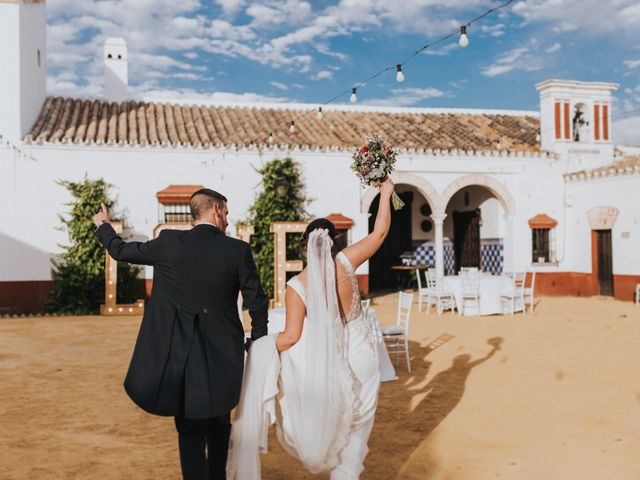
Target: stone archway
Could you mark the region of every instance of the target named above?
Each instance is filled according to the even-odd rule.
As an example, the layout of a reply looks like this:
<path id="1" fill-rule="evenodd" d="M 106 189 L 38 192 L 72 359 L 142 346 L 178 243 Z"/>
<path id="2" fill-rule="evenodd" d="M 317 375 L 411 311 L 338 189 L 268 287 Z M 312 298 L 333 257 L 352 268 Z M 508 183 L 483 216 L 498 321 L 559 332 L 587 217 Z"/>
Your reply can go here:
<path id="1" fill-rule="evenodd" d="M 516 211 L 515 201 L 510 193 L 502 183 L 491 177 L 477 174 L 479 175 L 468 175 L 460 178 L 449 184 L 442 194 L 440 205 L 442 209 L 438 212 L 444 214 L 447 206 L 454 194 L 463 188 L 470 186 L 480 186 L 485 188 L 491 192 L 500 202 L 504 210 L 507 215 L 514 215 Z"/>
<path id="2" fill-rule="evenodd" d="M 441 198 L 436 189 L 425 179 L 417 175 L 405 172 L 399 172 L 397 171 L 391 174 L 391 178 L 395 184 L 406 184 L 415 187 L 425 198 L 431 207 L 433 212 L 438 212 L 445 207 L 441 207 Z M 369 187 L 365 192 L 361 199 L 361 213 L 368 213 L 373 201 L 378 194 L 378 189 L 374 187 Z"/>
<path id="3" fill-rule="evenodd" d="M 443 219 L 446 217 L 446 209 L 455 194 L 466 187 L 474 186 L 483 188 L 490 192 L 499 202 L 504 212 L 505 229 L 504 234 L 504 253 L 503 268 L 508 270 L 513 268 L 514 261 L 513 226 L 513 221 L 516 211 L 516 206 L 514 198 L 504 185 L 496 179 L 486 175 L 478 174 L 474 174 L 461 177 L 450 183 L 441 195 L 441 205 L 442 209 L 439 213 Z"/>

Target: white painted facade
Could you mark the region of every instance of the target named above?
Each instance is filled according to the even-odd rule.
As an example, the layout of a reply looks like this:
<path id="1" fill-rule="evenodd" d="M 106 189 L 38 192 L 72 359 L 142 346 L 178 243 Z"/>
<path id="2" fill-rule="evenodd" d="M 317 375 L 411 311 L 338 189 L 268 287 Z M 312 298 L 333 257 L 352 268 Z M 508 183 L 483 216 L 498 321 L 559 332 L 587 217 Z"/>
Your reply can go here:
<path id="1" fill-rule="evenodd" d="M 272 159 L 288 156 L 301 163 L 307 198 L 313 199 L 307 209 L 314 217 L 339 212 L 355 221 L 350 241 L 357 241 L 368 233 L 368 212 L 376 190 L 362 190 L 350 167 L 351 151 L 202 148 L 57 144 L 25 144 L 21 140 L 35 120 L 45 98 L 44 4 L 0 3 L 0 43 L 15 46 L 8 49 L 4 75 L 0 77 L 0 134 L 32 159 L 26 158 L 3 141 L 0 147 L 0 282 L 50 280 L 50 260 L 67 240 L 66 232 L 59 231 L 58 215 L 66 212 L 69 195 L 56 181 L 103 178 L 112 185 L 119 210 L 126 212 L 135 239 L 149 239 L 159 220 L 156 193 L 171 184 L 202 184 L 224 193 L 229 199 L 230 233 L 235 233 L 235 223 L 245 219 L 261 182 L 255 170 Z M 609 140 L 594 140 L 593 127 L 584 129 L 581 142 L 555 139 L 554 102 L 558 99 L 569 102 L 571 112 L 576 104 L 584 104 L 587 117 L 595 102 L 607 103 L 610 116 L 614 84 L 559 81 L 548 81 L 536 86 L 541 94 L 541 141 L 545 154 L 514 154 L 501 149 L 486 153 L 464 152 L 406 152 L 399 155 L 395 180 L 400 187 L 419 191 L 431 206 L 434 228 L 427 236 L 414 229 L 414 239 L 435 241 L 436 270 L 444 274 L 444 237 L 452 237 L 451 212 L 455 209 L 481 207 L 482 215 L 481 238 L 501 238 L 504 242 L 504 271 L 591 272 L 591 229 L 587 213 L 594 207 L 612 207 L 620 211 L 613 229 L 614 275 L 640 275 L 640 170 L 583 181 L 565 181 L 565 173 L 613 163 L 612 121 L 608 121 Z M 530 219 L 543 212 L 559 223 L 552 233 L 552 261 L 548 264 L 532 264 Z M 124 48 L 124 73 L 113 68 L 126 93 L 126 43 L 112 48 Z M 465 188 L 472 194 L 469 206 L 464 204 Z M 369 268 L 365 263 L 357 273 L 366 274 Z M 37 67 L 36 50 L 40 50 L 41 65 Z M 145 278 L 151 278 L 151 268 L 145 269 Z M 413 219 L 423 218 L 414 210 Z M 423 111 L 409 108 L 395 111 Z M 360 109 L 375 111 L 371 106 Z"/>

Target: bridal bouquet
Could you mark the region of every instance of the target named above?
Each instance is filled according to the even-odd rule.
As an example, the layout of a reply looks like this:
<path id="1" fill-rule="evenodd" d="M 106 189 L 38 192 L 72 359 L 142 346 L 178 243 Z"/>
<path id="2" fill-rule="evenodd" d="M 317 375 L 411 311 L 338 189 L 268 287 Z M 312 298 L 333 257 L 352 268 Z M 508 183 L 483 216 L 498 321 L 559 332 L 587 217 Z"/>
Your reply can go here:
<path id="1" fill-rule="evenodd" d="M 391 146 L 386 145 L 379 137 L 375 136 L 367 140 L 367 144 L 357 149 L 352 156 L 353 160 L 351 168 L 361 180 L 362 184 L 367 186 L 382 183 L 392 173 L 397 154 Z M 404 204 L 395 191 L 392 195 L 392 203 L 395 210 L 403 208 Z"/>

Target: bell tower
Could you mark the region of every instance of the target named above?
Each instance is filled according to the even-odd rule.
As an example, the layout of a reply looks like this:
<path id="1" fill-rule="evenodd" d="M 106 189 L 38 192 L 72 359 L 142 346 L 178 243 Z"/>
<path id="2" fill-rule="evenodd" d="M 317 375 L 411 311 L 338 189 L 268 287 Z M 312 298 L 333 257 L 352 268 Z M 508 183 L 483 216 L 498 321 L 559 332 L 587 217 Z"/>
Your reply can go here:
<path id="1" fill-rule="evenodd" d="M 0 43 L 3 53 L 2 73 L 0 75 L 0 133 L 15 141 L 22 139 L 31 128 L 38 115 L 46 97 L 46 12 L 44 0 L 0 0 Z"/>
<path id="2" fill-rule="evenodd" d="M 612 93 L 618 89 L 618 84 L 598 82 L 586 82 L 563 80 L 547 80 L 535 85 L 540 94 L 540 106 L 541 145 L 542 149 L 558 153 L 564 158 L 568 158 L 576 168 L 592 168 L 613 162 L 613 148 L 611 124 L 611 115 Z"/>

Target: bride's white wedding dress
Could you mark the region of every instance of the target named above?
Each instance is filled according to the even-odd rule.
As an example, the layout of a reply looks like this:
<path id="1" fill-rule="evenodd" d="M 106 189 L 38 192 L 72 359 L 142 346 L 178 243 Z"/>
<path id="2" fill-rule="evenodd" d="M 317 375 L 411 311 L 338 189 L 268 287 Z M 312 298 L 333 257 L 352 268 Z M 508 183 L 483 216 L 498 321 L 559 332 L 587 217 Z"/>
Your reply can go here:
<path id="1" fill-rule="evenodd" d="M 338 253 L 336 260 L 340 262 L 350 278 L 353 292 L 350 310 L 342 320 L 344 330 L 346 351 L 345 352 L 346 361 L 342 366 L 350 378 L 346 382 L 351 386 L 350 403 L 343 406 L 347 411 L 342 414 L 344 422 L 337 426 L 334 436 L 336 458 L 329 460 L 337 463 L 331 470 L 331 480 L 357 479 L 363 469 L 363 462 L 368 452 L 368 440 L 374 421 L 380 383 L 380 377 L 377 356 L 377 348 L 368 320 L 363 314 L 356 275 L 352 265 L 344 254 Z M 289 451 L 296 445 L 289 445 L 287 431 L 290 422 L 299 417 L 297 399 L 291 400 L 287 393 L 295 379 L 290 377 L 287 373 L 297 368 L 298 356 L 296 347 L 306 348 L 299 344 L 291 348 L 289 355 L 281 355 L 282 366 L 279 401 L 281 416 L 276 424 L 276 432 L 283 447 Z M 295 290 L 305 303 L 307 297 L 304 286 L 297 275 L 287 283 Z M 310 431 L 309 441 L 313 443 L 313 435 Z"/>
<path id="2" fill-rule="evenodd" d="M 350 311 L 342 318 L 339 312 L 334 259 L 330 256 L 332 242 L 325 231 L 313 231 L 309 237 L 307 257 L 308 262 L 307 289 L 296 275 L 288 282 L 305 304 L 307 311 L 300 341 L 290 349 L 281 353 L 279 360 L 275 350 L 275 334 L 256 341 L 251 349 L 236 420 L 233 425 L 228 468 L 229 478 L 247 480 L 260 478 L 258 451 L 266 453 L 266 427 L 275 421 L 277 437 L 284 448 L 299 460 L 312 472 L 330 471 L 332 480 L 357 479 L 363 470 L 363 463 L 368 451 L 368 439 L 373 425 L 380 382 L 376 345 L 369 323 L 362 311 L 355 272 L 347 257 L 340 252 L 336 257 L 351 280 L 352 298 Z M 279 369 L 277 381 L 274 374 Z"/>

